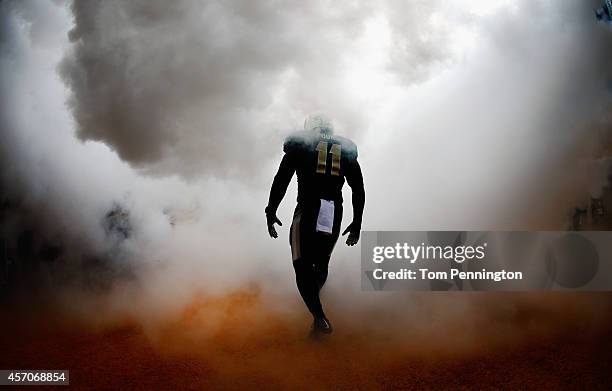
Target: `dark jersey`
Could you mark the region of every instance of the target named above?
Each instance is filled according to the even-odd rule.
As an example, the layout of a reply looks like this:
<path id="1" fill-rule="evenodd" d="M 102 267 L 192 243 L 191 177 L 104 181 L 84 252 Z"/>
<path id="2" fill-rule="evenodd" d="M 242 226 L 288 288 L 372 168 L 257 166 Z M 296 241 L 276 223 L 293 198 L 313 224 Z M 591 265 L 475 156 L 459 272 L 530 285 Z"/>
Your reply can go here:
<path id="1" fill-rule="evenodd" d="M 283 148 L 285 154 L 273 182 L 267 211 L 275 213 L 285 193 L 293 174 L 297 172 L 298 184 L 298 204 L 307 205 L 317 205 L 320 199 L 332 200 L 337 203 L 342 203 L 342 188 L 346 179 L 354 194 L 352 198 L 353 204 L 354 222 L 360 227 L 365 199 L 365 195 L 361 170 L 357 158 L 357 146 L 350 140 L 339 136 L 313 131 L 304 131 L 291 134 L 285 141 Z"/>

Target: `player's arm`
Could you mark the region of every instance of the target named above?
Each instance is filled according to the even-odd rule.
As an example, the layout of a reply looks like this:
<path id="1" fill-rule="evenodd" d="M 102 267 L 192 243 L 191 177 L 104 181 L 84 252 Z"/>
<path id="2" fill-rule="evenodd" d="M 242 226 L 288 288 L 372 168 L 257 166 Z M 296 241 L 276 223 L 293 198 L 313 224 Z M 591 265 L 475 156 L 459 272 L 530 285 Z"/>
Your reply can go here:
<path id="1" fill-rule="evenodd" d="M 296 171 L 294 154 L 291 152 L 286 152 L 281 162 L 278 170 L 274 178 L 270 192 L 268 204 L 265 209 L 268 231 L 271 237 L 276 238 L 278 235 L 274 226 L 275 222 L 282 226 L 281 222 L 276 215 L 277 209 L 285 195 L 289 184 L 293 175 Z"/>
<path id="2" fill-rule="evenodd" d="M 351 188 L 352 192 L 353 222 L 345 229 L 342 235 L 349 233 L 349 236 L 346 241 L 347 245 L 352 246 L 358 242 L 360 235 L 363 213 L 365 202 L 365 191 L 361 169 L 357 159 L 355 159 L 349 163 L 345 173 L 347 182 Z"/>

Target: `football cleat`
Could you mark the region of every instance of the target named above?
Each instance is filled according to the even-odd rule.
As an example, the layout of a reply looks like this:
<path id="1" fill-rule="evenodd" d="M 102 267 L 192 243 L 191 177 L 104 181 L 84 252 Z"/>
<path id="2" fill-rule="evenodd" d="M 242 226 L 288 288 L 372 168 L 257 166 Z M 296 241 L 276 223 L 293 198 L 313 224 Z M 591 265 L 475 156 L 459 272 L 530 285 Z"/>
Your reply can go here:
<path id="1" fill-rule="evenodd" d="M 324 316 L 319 316 L 321 317 L 316 317 L 314 318 L 313 327 L 313 331 L 325 334 L 330 334 L 333 332 L 333 328 L 330 321 Z"/>

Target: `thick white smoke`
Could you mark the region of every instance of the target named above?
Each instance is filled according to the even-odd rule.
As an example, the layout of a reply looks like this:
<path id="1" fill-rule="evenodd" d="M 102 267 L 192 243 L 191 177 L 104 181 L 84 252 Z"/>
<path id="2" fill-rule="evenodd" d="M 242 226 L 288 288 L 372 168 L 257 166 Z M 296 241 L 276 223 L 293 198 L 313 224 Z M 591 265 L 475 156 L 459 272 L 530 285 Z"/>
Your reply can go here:
<path id="1" fill-rule="evenodd" d="M 478 15 L 460 2 L 384 2 L 363 7 L 352 4 L 312 2 L 281 6 L 273 2 L 200 2 L 184 1 L 99 1 L 74 3 L 2 2 L 0 81 L 2 88 L 2 175 L 4 196 L 30 212 L 29 222 L 64 249 L 58 265 L 68 265 L 68 275 L 79 277 L 79 262 L 88 257 L 100 257 L 112 269 L 128 265 L 136 277 L 127 282 L 110 278 L 116 309 L 145 313 L 184 305 L 197 292 L 216 295 L 255 285 L 282 304 L 297 304 L 286 236 L 295 194 L 293 186 L 278 214 L 284 223 L 279 241 L 268 239 L 263 214 L 270 182 L 280 158 L 283 134 L 299 127 L 306 113 L 322 109 L 336 120 L 337 132 L 356 139 L 368 194 L 363 229 L 502 229 L 561 228 L 566 210 L 591 184 L 581 182 L 586 165 L 577 163 L 594 155 L 592 143 L 609 132 L 611 54 L 608 49 L 612 32 L 595 23 L 591 8 L 583 4 L 522 1 Z M 373 307 L 387 308 L 390 319 L 403 295 L 374 296 L 359 292 L 359 252 L 338 243 L 326 294 L 332 303 L 350 305 L 354 316 Z M 115 201 L 128 210 L 133 231 L 128 240 L 116 242 L 104 230 L 103 218 Z M 424 301 L 437 316 L 461 317 L 462 311 L 448 312 L 447 300 Z M 481 302 L 467 298 L 454 299 L 453 308 L 468 310 Z M 423 305 L 417 298 L 405 306 L 407 313 L 417 313 Z M 350 207 L 346 207 L 344 226 L 350 222 Z M 172 227 L 169 213 L 178 219 Z"/>

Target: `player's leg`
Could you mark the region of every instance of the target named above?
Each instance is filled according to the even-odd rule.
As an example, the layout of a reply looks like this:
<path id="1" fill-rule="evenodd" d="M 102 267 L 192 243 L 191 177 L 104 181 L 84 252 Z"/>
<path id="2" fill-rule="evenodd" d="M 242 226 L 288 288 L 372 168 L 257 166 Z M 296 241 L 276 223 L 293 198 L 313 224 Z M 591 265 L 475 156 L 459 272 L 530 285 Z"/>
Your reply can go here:
<path id="1" fill-rule="evenodd" d="M 321 257 L 320 255 L 311 259 L 306 263 L 309 270 L 308 293 L 308 299 L 310 302 L 309 308 L 313 316 L 313 330 L 315 333 L 319 332 L 328 334 L 332 332 L 333 328 L 323 309 L 320 297 L 320 292 L 327 278 L 329 257 Z"/>
<path id="2" fill-rule="evenodd" d="M 315 330 L 329 334 L 332 330 L 331 324 L 324 313 L 319 294 L 322 287 L 326 282 L 328 274 L 328 265 L 332 250 L 339 236 L 342 213 L 342 206 L 338 204 L 334 214 L 334 225 L 331 235 L 319 233 L 315 231 L 318 209 L 318 205 L 311 207 L 303 205 L 298 205 L 295 210 L 294 217 L 290 231 L 290 242 L 292 250 L 293 265 L 295 270 L 298 289 L 306 305 L 313 316 Z"/>
<path id="3" fill-rule="evenodd" d="M 336 206 L 334 216 L 334 224 L 331 235 L 322 233 L 315 233 L 314 237 L 311 244 L 311 248 L 313 256 L 313 269 L 312 276 L 316 291 L 316 296 L 313 300 L 318 312 L 315 316 L 314 322 L 315 328 L 324 333 L 331 333 L 333 328 L 323 309 L 320 298 L 320 292 L 328 277 L 328 267 L 332 252 L 339 236 L 342 216 L 342 204 Z"/>
<path id="4" fill-rule="evenodd" d="M 319 258 L 318 262 L 314 263 L 313 268 L 313 276 L 318 293 L 324 285 L 327 279 L 328 275 L 328 268 L 330 257 L 328 256 Z"/>
<path id="5" fill-rule="evenodd" d="M 315 316 L 320 313 L 320 303 L 318 299 L 318 290 L 315 282 L 314 267 L 311 254 L 312 254 L 310 246 L 312 236 L 310 232 L 315 230 L 309 229 L 312 221 L 311 213 L 307 209 L 305 212 L 303 206 L 298 205 L 295 210 L 290 232 L 290 242 L 292 253 L 293 266 L 296 276 L 296 282 L 300 295 L 311 313 Z"/>
<path id="6" fill-rule="evenodd" d="M 319 296 L 320 287 L 325 278 L 321 273 L 323 269 L 319 266 L 320 260 L 320 253 L 321 245 L 315 231 L 316 221 L 316 217 L 318 213 L 318 206 L 309 207 L 299 204 L 296 208 L 290 231 L 290 242 L 292 250 L 293 265 L 295 270 L 297 287 L 304 302 L 313 316 L 313 331 L 327 333 L 331 332 L 331 326 L 327 320 L 323 311 Z"/>
<path id="7" fill-rule="evenodd" d="M 328 276 L 328 268 L 330 257 L 330 251 L 328 251 L 330 244 L 331 237 L 328 235 L 318 241 L 318 247 L 320 251 L 313 257 L 311 277 L 313 291 L 311 300 L 313 309 L 314 323 L 313 325 L 315 330 L 324 333 L 331 333 L 333 328 L 323 309 L 320 297 L 320 292 L 326 281 Z"/>
<path id="8" fill-rule="evenodd" d="M 305 258 L 301 258 L 294 261 L 293 262 L 298 290 L 304 302 L 313 316 L 314 318 L 324 316 L 321 303 L 319 297 L 319 288 L 317 284 L 317 278 L 313 262 Z"/>
<path id="9" fill-rule="evenodd" d="M 341 204 L 335 206 L 334 219 L 334 224 L 331 235 L 318 234 L 313 247 L 314 247 L 316 254 L 314 258 L 314 265 L 315 271 L 314 275 L 319 292 L 327 280 L 329 262 L 334 248 L 339 236 L 341 228 L 341 223 L 343 210 Z"/>

